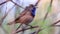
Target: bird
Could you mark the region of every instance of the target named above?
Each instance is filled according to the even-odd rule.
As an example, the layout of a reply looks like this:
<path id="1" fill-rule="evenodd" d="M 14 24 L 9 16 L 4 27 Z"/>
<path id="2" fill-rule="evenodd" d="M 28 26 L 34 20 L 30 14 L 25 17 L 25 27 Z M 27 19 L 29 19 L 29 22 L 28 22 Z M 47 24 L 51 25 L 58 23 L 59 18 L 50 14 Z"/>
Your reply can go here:
<path id="1" fill-rule="evenodd" d="M 15 23 L 16 24 L 17 23 L 24 24 L 29 26 L 31 25 L 29 25 L 28 24 L 32 22 L 35 16 L 36 8 L 33 4 L 31 4 L 25 8 L 22 12 L 22 14 L 21 12 L 18 18 L 17 18 L 12 22 L 8 23 L 9 25 Z M 19 27 L 16 29 L 19 29 L 20 25 Z M 33 26 L 31 26 L 31 27 L 32 27 Z"/>
<path id="2" fill-rule="evenodd" d="M 32 27 L 32 26 L 28 24 L 32 22 L 34 18 L 36 13 L 35 14 L 36 10 L 36 7 L 39 1 L 35 4 L 36 5 L 31 4 L 28 6 L 20 13 L 18 18 L 17 18 L 12 22 L 8 23 L 8 25 L 10 25 L 14 23 L 17 24 L 15 23 L 20 23 L 21 25 L 15 30 L 18 30 L 22 24 L 24 24 Z"/>

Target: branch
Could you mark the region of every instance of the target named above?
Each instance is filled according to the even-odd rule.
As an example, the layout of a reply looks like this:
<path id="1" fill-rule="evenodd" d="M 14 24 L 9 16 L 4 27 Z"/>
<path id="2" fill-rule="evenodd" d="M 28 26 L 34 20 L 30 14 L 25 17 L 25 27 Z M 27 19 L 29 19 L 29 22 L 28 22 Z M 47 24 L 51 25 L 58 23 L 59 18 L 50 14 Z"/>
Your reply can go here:
<path id="1" fill-rule="evenodd" d="M 24 9 L 25 9 L 25 8 L 12 1 L 11 2 L 20 7 Z"/>
<path id="2" fill-rule="evenodd" d="M 0 3 L 0 5 L 7 3 L 7 1 Z"/>
<path id="3" fill-rule="evenodd" d="M 12 1 L 11 0 L 7 0 L 4 2 L 0 3 L 0 5 L 2 5 L 8 2 L 8 1 Z"/>
<path id="4" fill-rule="evenodd" d="M 2 23 L 3 21 L 9 13 L 14 6 L 13 7 L 9 9 L 7 13 L 1 18 L 0 23 L 0 27 L 4 30 L 5 34 L 9 33 L 3 28 Z M 1 5 L 5 3 L 6 2 L 4 2 L 0 4 Z"/>
<path id="5" fill-rule="evenodd" d="M 40 33 L 38 32 L 42 30 L 40 29 L 39 29 L 35 31 L 30 34 L 37 34 Z"/>
<path id="6" fill-rule="evenodd" d="M 47 11 L 43 20 L 43 23 L 45 21 L 49 13 L 48 11 Z"/>
<path id="7" fill-rule="evenodd" d="M 49 13 L 49 10 L 52 8 L 48 9 L 45 15 L 43 22 L 45 21 Z M 52 6 L 52 4 L 53 0 L 51 0 L 50 5 L 48 8 Z"/>
<path id="8" fill-rule="evenodd" d="M 35 27 L 23 29 L 18 31 L 16 31 L 16 33 L 20 33 L 19 32 L 28 30 L 34 28 L 38 28 L 38 26 L 33 26 Z"/>
<path id="9" fill-rule="evenodd" d="M 13 8 L 14 8 L 15 4 L 12 8 L 10 8 L 6 14 L 1 18 L 0 23 L 1 21 L 0 25 L 1 25 L 3 21 L 12 9 Z"/>
<path id="10" fill-rule="evenodd" d="M 53 26 L 60 22 L 60 20 L 58 20 L 58 21 L 52 24 L 51 26 Z"/>
<path id="11" fill-rule="evenodd" d="M 41 0 L 38 0 L 35 5 L 36 7 L 40 1 Z"/>

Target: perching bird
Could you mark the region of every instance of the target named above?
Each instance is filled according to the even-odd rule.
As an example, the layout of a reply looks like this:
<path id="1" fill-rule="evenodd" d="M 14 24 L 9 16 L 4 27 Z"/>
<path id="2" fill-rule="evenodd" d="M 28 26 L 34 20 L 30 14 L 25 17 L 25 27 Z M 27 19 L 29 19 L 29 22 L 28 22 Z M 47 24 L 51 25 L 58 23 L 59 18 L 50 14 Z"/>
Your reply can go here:
<path id="1" fill-rule="evenodd" d="M 36 7 L 35 9 L 34 5 L 31 4 L 30 6 L 26 7 L 24 11 L 23 10 L 19 17 L 14 20 L 14 21 L 8 24 L 12 24 L 13 22 L 25 24 L 29 24 L 29 22 L 30 22 L 34 19 L 35 15 L 35 13 Z"/>
<path id="2" fill-rule="evenodd" d="M 26 10 L 23 10 L 19 17 L 14 20 L 13 22 L 7 24 L 9 24 L 9 25 L 14 23 L 18 23 L 22 24 L 29 25 L 29 22 L 30 24 L 33 20 L 35 16 L 36 8 L 37 4 L 36 4 L 35 5 L 31 4 L 24 9 Z M 38 3 L 40 1 L 36 2 Z M 17 30 L 19 28 L 18 26 Z"/>
<path id="3" fill-rule="evenodd" d="M 8 23 L 9 25 L 14 23 L 18 23 L 27 25 L 32 22 L 35 16 L 36 7 L 35 6 L 31 4 L 30 6 L 26 7 L 24 11 L 22 12 L 18 18 L 17 18 L 12 22 Z"/>

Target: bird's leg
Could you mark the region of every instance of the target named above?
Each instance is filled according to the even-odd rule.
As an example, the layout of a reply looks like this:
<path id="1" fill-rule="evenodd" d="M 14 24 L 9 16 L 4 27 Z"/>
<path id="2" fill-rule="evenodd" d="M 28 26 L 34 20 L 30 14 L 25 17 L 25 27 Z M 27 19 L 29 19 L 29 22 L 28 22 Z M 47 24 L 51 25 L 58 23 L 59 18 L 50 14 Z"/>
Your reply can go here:
<path id="1" fill-rule="evenodd" d="M 32 28 L 34 27 L 28 24 L 25 25 L 32 27 L 30 28 Z"/>
<path id="2" fill-rule="evenodd" d="M 18 30 L 21 26 L 23 24 L 20 24 L 16 30 Z"/>

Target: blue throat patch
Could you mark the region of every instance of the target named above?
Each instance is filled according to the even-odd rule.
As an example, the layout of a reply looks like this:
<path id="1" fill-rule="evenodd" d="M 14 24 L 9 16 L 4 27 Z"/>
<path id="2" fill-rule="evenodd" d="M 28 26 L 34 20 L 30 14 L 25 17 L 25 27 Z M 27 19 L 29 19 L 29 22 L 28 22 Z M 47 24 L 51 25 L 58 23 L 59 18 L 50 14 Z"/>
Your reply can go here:
<path id="1" fill-rule="evenodd" d="M 35 16 L 36 8 L 37 7 L 33 7 L 32 12 L 33 18 Z"/>

